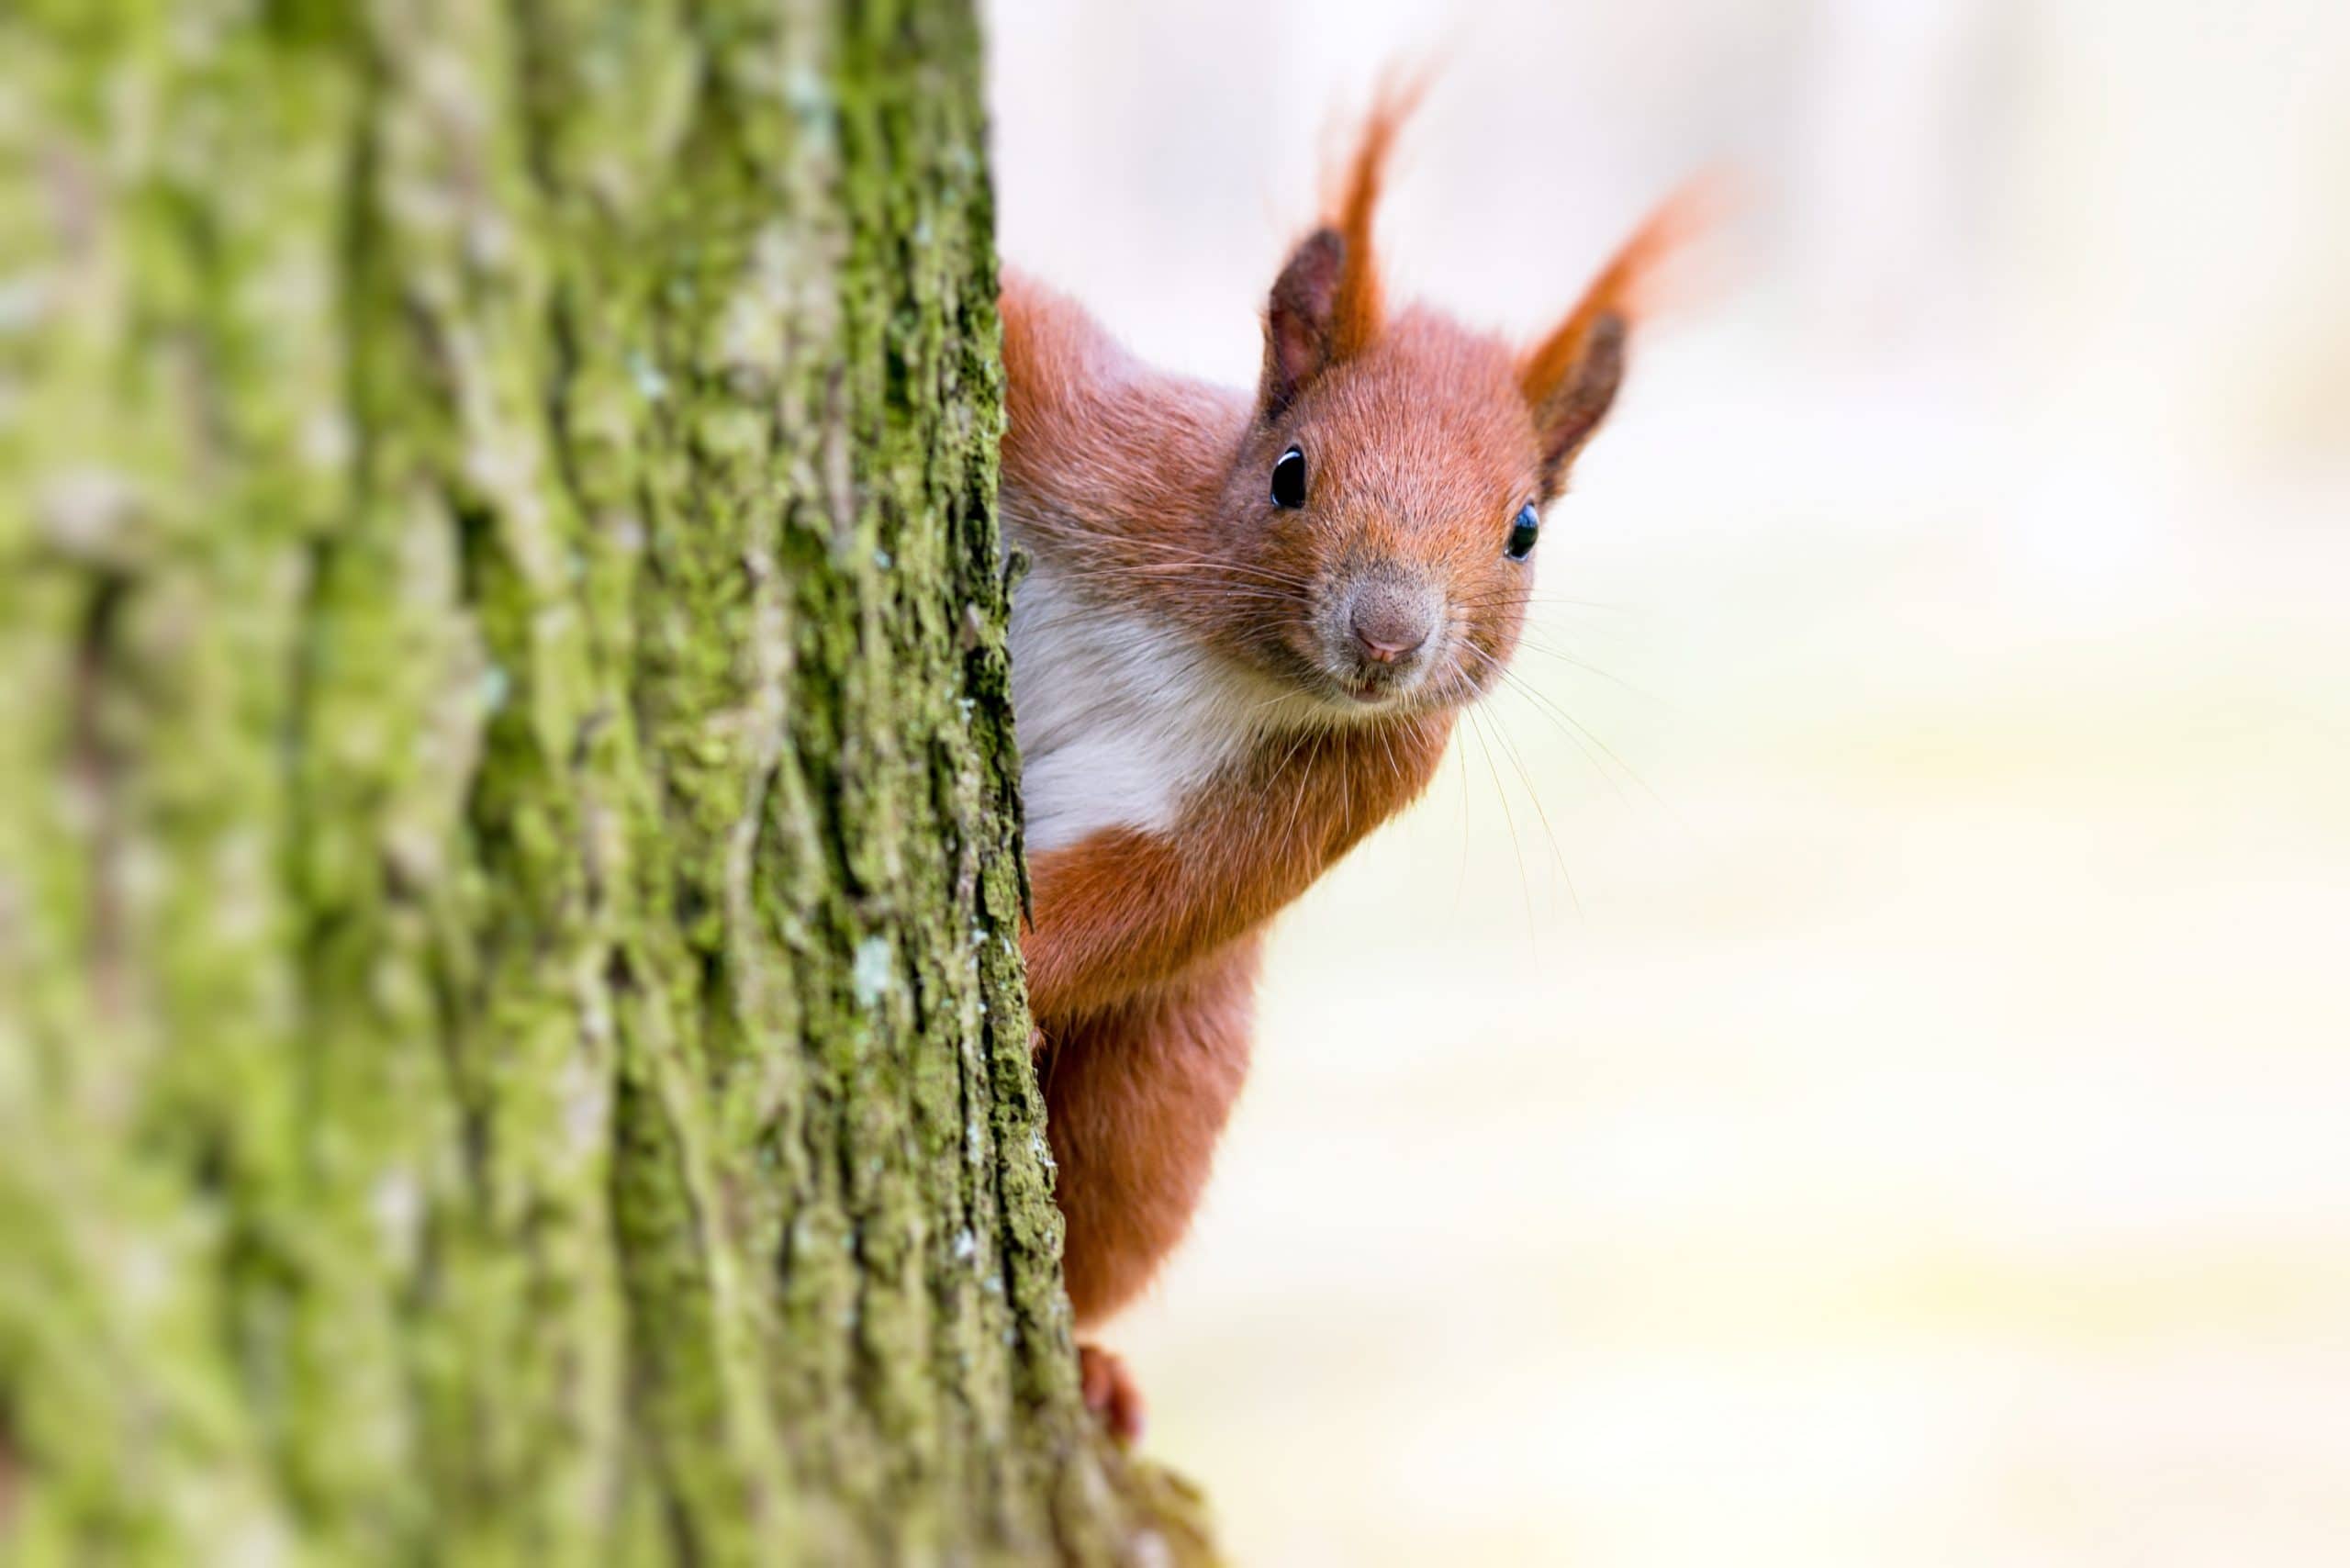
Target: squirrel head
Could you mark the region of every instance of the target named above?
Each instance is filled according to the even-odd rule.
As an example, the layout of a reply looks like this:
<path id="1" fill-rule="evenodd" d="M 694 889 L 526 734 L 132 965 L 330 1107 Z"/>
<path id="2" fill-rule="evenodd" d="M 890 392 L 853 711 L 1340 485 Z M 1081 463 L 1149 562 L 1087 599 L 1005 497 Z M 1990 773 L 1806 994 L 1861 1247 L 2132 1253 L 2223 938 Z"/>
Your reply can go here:
<path id="1" fill-rule="evenodd" d="M 1341 716 L 1460 706 L 1495 682 L 1518 642 L 1544 510 L 1564 491 L 1570 467 L 1616 399 L 1641 287 L 1689 222 L 1685 200 L 1668 204 L 1621 249 L 1553 330 L 1523 349 L 1421 307 L 1388 311 L 1371 242 L 1372 220 L 1388 153 L 1412 97 L 1391 94 L 1371 116 L 1328 218 L 1294 248 L 1270 292 L 1256 412 L 1218 498 L 1220 546 L 1253 589 L 1233 600 L 1234 635 L 1263 669 Z"/>

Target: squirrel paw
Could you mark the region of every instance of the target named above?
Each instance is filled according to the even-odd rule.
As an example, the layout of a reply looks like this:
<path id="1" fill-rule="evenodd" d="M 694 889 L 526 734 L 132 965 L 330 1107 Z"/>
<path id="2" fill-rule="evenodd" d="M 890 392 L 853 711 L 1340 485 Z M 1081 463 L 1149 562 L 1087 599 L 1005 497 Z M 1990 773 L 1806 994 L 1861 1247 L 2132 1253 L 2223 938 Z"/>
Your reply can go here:
<path id="1" fill-rule="evenodd" d="M 1121 1357 L 1097 1345 L 1089 1343 L 1079 1346 L 1080 1377 L 1085 1406 L 1101 1420 L 1112 1437 L 1122 1445 L 1130 1446 L 1140 1439 L 1145 1425 L 1145 1405 L 1139 1389 Z"/>

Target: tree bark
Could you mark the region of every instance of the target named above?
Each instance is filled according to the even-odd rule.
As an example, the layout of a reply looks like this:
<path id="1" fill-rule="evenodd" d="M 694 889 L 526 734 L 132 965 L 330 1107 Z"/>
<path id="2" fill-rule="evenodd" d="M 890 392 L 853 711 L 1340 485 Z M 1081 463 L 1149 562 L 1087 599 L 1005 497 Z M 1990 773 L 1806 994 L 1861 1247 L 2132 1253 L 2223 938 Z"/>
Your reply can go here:
<path id="1" fill-rule="evenodd" d="M 22 1561 L 459 1562 L 1102 1560 L 1194 1542 L 1158 1510 L 1178 1494 L 1104 1448 L 1080 1407 L 1019 965 L 1017 801 L 993 500 L 1001 378 L 975 28 L 963 0 L 18 0 L 0 20 L 0 1553 Z"/>

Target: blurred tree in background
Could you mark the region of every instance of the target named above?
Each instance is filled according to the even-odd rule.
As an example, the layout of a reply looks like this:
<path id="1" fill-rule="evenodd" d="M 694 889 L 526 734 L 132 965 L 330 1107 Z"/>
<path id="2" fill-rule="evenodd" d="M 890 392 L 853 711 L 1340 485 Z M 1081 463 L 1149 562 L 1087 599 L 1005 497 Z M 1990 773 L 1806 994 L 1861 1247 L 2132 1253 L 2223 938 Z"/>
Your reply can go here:
<path id="1" fill-rule="evenodd" d="M 1018 964 L 1016 813 L 992 501 L 1000 378 L 976 28 L 960 0 L 28 1 L 0 17 L 0 1539 L 17 1561 L 654 1562 L 1110 1559 L 1136 1550 L 1156 1482 L 1103 1450 L 1079 1406 Z"/>

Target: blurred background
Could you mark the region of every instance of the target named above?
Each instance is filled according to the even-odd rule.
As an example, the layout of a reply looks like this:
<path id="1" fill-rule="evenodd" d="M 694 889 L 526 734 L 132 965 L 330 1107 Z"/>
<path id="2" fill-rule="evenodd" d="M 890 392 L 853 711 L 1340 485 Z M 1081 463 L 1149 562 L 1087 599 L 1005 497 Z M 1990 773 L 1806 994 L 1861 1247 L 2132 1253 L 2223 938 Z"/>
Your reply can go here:
<path id="1" fill-rule="evenodd" d="M 2336 1564 L 2350 1557 L 2350 8 L 2332 0 L 1513 0 L 1449 8 L 1388 0 L 996 0 L 991 50 L 1004 253 L 1075 292 L 1148 356 L 1236 383 L 1255 375 L 1259 299 L 1312 210 L 1321 159 L 1387 62 L 1436 56 L 1444 69 L 1406 143 L 1382 230 L 1397 283 L 1476 321 L 1530 334 L 1553 319 L 1646 207 L 1696 166 L 1727 160 L 1745 175 L 1746 213 L 1715 247 L 1709 291 L 1639 344 L 1628 394 L 1549 521 L 1523 680 L 1464 730 L 1438 789 L 1286 919 L 1274 947 L 1257 1068 L 1197 1231 L 1149 1301 L 1111 1329 L 1155 1403 L 1148 1449 L 1204 1484 L 1241 1563 Z"/>

